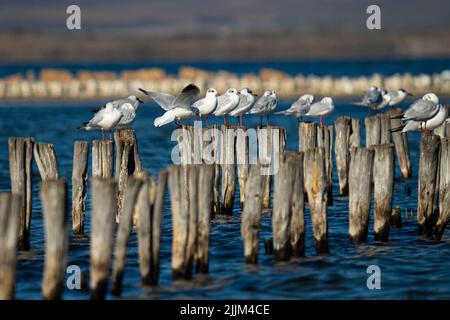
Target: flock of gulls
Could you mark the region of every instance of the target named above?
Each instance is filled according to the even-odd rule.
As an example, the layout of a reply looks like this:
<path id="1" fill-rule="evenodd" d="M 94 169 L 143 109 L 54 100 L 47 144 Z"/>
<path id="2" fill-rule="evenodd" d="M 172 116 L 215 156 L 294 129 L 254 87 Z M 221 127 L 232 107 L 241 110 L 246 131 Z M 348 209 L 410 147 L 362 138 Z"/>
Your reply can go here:
<path id="1" fill-rule="evenodd" d="M 146 90 L 139 88 L 141 92 L 148 96 L 166 112 L 154 120 L 154 127 L 160 127 L 173 122 L 177 125 L 181 125 L 181 120 L 196 117 L 201 119 L 205 118 L 206 126 L 208 126 L 208 117 L 212 115 L 223 117 L 224 124 L 227 125 L 227 116 L 238 117 L 240 126 L 243 122 L 243 116 L 247 114 L 261 116 L 261 127 L 265 115 L 267 120 L 265 125 L 269 125 L 269 115 L 273 113 L 277 106 L 277 96 L 273 90 L 267 90 L 260 98 L 247 87 L 239 91 L 234 88 L 229 88 L 225 93 L 221 94 L 214 88 L 208 89 L 204 97 L 198 100 L 195 99 L 201 91 L 195 84 L 189 84 L 176 96 L 166 93 Z M 420 99 L 414 100 L 406 111 L 398 117 L 402 119 L 401 127 L 391 129 L 392 132 L 422 131 L 426 134 L 430 134 L 431 130 L 437 128 L 446 121 L 450 121 L 449 117 L 449 106 L 440 104 L 438 96 L 433 93 L 427 93 Z M 101 130 L 103 140 L 105 131 L 109 131 L 111 140 L 111 130 L 121 130 L 127 128 L 134 122 L 139 105 L 144 102 L 133 94 L 127 98 L 108 102 L 102 109 L 94 110 L 95 114 L 90 121 L 85 123 L 80 129 L 89 130 Z M 323 126 L 323 118 L 332 114 L 335 108 L 332 97 L 324 97 L 315 103 L 313 94 L 304 94 L 287 109 L 276 113 L 295 117 L 300 119 L 304 116 L 320 119 L 320 125 Z M 365 92 L 361 101 L 352 104 L 375 110 L 401 105 L 411 94 L 403 89 L 391 91 L 372 86 Z"/>

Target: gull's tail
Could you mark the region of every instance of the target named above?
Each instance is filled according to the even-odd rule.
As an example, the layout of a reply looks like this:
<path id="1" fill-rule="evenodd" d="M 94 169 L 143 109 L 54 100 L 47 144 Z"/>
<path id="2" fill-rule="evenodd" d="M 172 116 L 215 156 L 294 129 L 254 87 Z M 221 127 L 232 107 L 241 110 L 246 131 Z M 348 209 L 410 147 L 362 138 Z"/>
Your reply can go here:
<path id="1" fill-rule="evenodd" d="M 154 126 L 156 127 L 160 127 L 167 124 L 172 122 L 175 120 L 175 116 L 173 114 L 166 112 L 163 116 L 159 117 L 154 120 Z"/>
<path id="2" fill-rule="evenodd" d="M 76 129 L 80 130 L 84 130 L 88 131 L 93 129 L 89 124 L 89 122 L 84 122 L 86 123 L 82 123 L 84 124 Z"/>

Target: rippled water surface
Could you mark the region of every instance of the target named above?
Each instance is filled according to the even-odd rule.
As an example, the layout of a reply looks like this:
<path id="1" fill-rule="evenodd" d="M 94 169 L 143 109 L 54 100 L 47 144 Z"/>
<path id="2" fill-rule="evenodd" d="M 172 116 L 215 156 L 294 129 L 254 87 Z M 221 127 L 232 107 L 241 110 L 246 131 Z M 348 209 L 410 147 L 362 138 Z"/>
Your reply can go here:
<path id="1" fill-rule="evenodd" d="M 166 200 L 162 238 L 161 273 L 159 286 L 155 288 L 145 288 L 140 286 L 136 235 L 132 234 L 124 284 L 123 298 L 176 299 L 180 298 L 201 299 L 243 299 L 247 298 L 264 299 L 370 299 L 374 298 L 391 299 L 415 298 L 419 299 L 450 298 L 450 241 L 448 230 L 441 242 L 421 241 L 416 234 L 416 221 L 404 221 L 403 229 L 391 229 L 389 244 L 374 243 L 371 230 L 368 244 L 354 245 L 348 241 L 348 197 L 337 197 L 337 177 L 334 169 L 334 203 L 328 210 L 330 256 L 316 256 L 312 241 L 312 229 L 307 208 L 307 243 L 306 257 L 282 263 L 275 263 L 273 256 L 264 256 L 263 240 L 271 237 L 271 223 L 270 212 L 263 215 L 261 232 L 259 266 L 248 266 L 244 264 L 242 240 L 240 234 L 240 210 L 236 205 L 232 217 L 215 219 L 212 223 L 210 247 L 210 272 L 208 276 L 196 276 L 192 282 L 172 282 L 170 267 L 171 235 L 170 205 Z M 71 178 L 73 142 L 78 139 L 92 140 L 99 137 L 98 133 L 77 131 L 76 127 L 91 117 L 90 109 L 95 103 L 9 103 L 3 102 L 0 109 L 0 189 L 5 190 L 10 189 L 7 146 L 7 137 L 12 136 L 32 136 L 37 140 L 55 144 L 61 176 Z M 37 299 L 41 297 L 40 290 L 43 269 L 44 237 L 40 202 L 38 198 L 39 176 L 35 166 L 33 181 L 33 211 L 31 235 L 31 251 L 19 253 L 17 288 L 17 299 Z M 170 138 L 173 126 L 156 129 L 152 126 L 153 120 L 162 111 L 151 103 L 145 103 L 139 111 L 139 115 L 134 127 L 137 133 L 141 158 L 145 168 L 155 175 L 162 169 L 170 165 L 170 152 L 174 145 Z M 416 209 L 419 134 L 410 134 L 409 139 L 414 176 L 407 181 L 402 180 L 397 167 L 395 189 L 394 206 Z M 89 236 L 77 237 L 70 236 L 69 264 L 78 264 L 84 271 L 89 269 Z M 295 119 L 281 116 L 273 116 L 271 124 L 283 126 L 287 129 L 287 149 L 298 149 L 297 123 Z M 362 119 L 368 114 L 367 110 L 350 106 L 348 102 L 338 100 L 335 114 L 326 121 L 331 124 L 337 116 L 346 114 Z M 380 266 L 382 274 L 381 281 L 382 290 L 367 290 L 367 267 L 374 264 Z M 72 291 L 66 289 L 63 297 L 67 299 L 88 299 L 88 291 Z M 248 117 L 245 121 L 246 125 L 255 127 L 260 122 L 258 117 Z M 87 235 L 90 229 L 90 201 L 88 196 L 87 203 Z M 279 103 L 279 109 L 287 108 L 288 102 Z M 409 187 L 413 191 L 409 197 L 406 192 Z"/>

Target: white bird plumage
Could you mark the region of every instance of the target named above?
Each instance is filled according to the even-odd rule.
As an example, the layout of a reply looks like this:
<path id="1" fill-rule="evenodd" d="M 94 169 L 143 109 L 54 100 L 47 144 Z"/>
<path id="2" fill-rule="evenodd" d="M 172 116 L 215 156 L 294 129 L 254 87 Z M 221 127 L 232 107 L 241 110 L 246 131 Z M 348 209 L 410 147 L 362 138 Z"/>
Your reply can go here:
<path id="1" fill-rule="evenodd" d="M 218 104 L 216 109 L 214 113 L 214 115 L 219 116 L 223 116 L 224 118 L 224 123 L 226 126 L 226 116 L 239 105 L 240 98 L 239 93 L 235 88 L 229 88 L 226 92 L 225 94 L 219 96 L 218 99 Z"/>
<path id="2" fill-rule="evenodd" d="M 250 109 L 251 110 L 256 101 L 255 96 L 252 91 L 248 88 L 245 88 L 241 90 L 239 95 L 240 97 L 239 103 L 237 107 L 229 113 L 231 117 L 232 116 L 236 116 L 240 118 L 239 119 L 240 125 L 242 125 L 242 119 L 243 115 L 247 113 Z"/>

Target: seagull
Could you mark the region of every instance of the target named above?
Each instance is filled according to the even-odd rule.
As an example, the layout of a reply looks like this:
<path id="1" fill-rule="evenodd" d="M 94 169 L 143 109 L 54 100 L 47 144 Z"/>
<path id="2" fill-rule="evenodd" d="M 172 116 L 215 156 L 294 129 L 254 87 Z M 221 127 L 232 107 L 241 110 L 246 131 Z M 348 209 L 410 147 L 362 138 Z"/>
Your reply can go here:
<path id="1" fill-rule="evenodd" d="M 196 101 L 192 106 L 194 108 L 198 109 L 200 117 L 201 120 L 203 115 L 206 117 L 206 126 L 208 126 L 208 116 L 213 113 L 216 109 L 218 104 L 218 91 L 213 88 L 209 88 L 206 93 L 205 97 L 201 99 Z"/>
<path id="2" fill-rule="evenodd" d="M 379 88 L 375 86 L 371 86 L 364 94 L 362 101 L 354 103 L 353 104 L 358 106 L 362 106 L 377 110 L 377 106 L 383 103 L 383 100 L 382 89 Z"/>
<path id="3" fill-rule="evenodd" d="M 214 115 L 219 116 L 223 116 L 224 118 L 224 125 L 228 124 L 227 123 L 226 115 L 236 108 L 239 104 L 240 100 L 239 92 L 234 88 L 229 88 L 226 92 L 225 94 L 219 96 L 218 99 L 218 104 L 216 109 L 214 113 Z"/>
<path id="4" fill-rule="evenodd" d="M 401 127 L 391 129 L 390 132 L 402 132 L 417 131 L 421 131 L 425 128 L 431 130 L 435 129 L 444 123 L 444 121 L 449 121 L 450 119 L 447 119 L 449 114 L 449 110 L 450 106 L 448 105 L 439 105 L 439 110 L 437 114 L 433 117 L 425 121 L 423 125 L 421 121 L 410 120 L 400 126 Z"/>
<path id="5" fill-rule="evenodd" d="M 301 96 L 298 100 L 293 103 L 289 109 L 282 111 L 276 113 L 278 114 L 291 115 L 296 117 L 299 119 L 308 112 L 310 107 L 314 100 L 314 96 L 309 94 L 306 94 Z"/>
<path id="6" fill-rule="evenodd" d="M 238 116 L 240 125 L 242 125 L 243 115 L 249 111 L 252 108 L 256 101 L 255 96 L 251 90 L 247 88 L 243 88 L 240 92 L 239 96 L 240 98 L 238 106 L 228 114 L 230 114 L 230 116 Z"/>
<path id="7" fill-rule="evenodd" d="M 266 125 L 269 125 L 269 114 L 276 108 L 277 104 L 277 97 L 275 92 L 271 90 L 269 90 L 264 92 L 263 96 L 260 97 L 255 103 L 253 107 L 249 112 L 251 114 L 257 114 L 261 116 L 261 127 L 262 125 L 262 116 L 265 115 L 267 116 L 267 121 Z"/>
<path id="8" fill-rule="evenodd" d="M 140 103 L 143 103 L 143 101 L 134 95 L 132 95 L 124 99 L 115 100 L 111 102 L 116 109 L 120 110 L 123 116 L 117 125 L 115 129 L 123 129 L 127 128 L 135 121 L 136 113 L 139 107 Z"/>
<path id="9" fill-rule="evenodd" d="M 79 128 L 88 131 L 98 129 L 102 130 L 102 140 L 104 140 L 104 130 L 108 130 L 110 134 L 110 141 L 111 139 L 111 130 L 115 128 L 118 123 L 119 123 L 123 116 L 122 112 L 119 109 L 115 108 L 113 102 L 108 102 L 105 107 L 97 111 L 94 116 L 90 121 L 85 123 Z"/>
<path id="10" fill-rule="evenodd" d="M 334 103 L 332 98 L 330 97 L 325 97 L 319 102 L 317 102 L 311 105 L 309 110 L 305 115 L 308 117 L 319 117 L 320 119 L 320 126 L 323 127 L 323 117 L 329 116 L 334 110 Z"/>
<path id="11" fill-rule="evenodd" d="M 195 114 L 199 114 L 199 109 L 191 107 L 192 102 L 199 92 L 199 88 L 193 84 L 188 84 L 177 97 L 170 94 L 153 91 L 149 91 L 139 88 L 140 91 L 149 96 L 162 108 L 167 112 L 164 115 L 155 119 L 154 123 L 155 127 L 159 127 L 174 121 L 178 125 L 180 125 L 180 120 L 183 119 L 192 118 Z"/>
<path id="12" fill-rule="evenodd" d="M 434 117 L 439 111 L 440 107 L 439 103 L 439 99 L 436 94 L 432 93 L 426 93 L 422 98 L 417 100 L 411 104 L 409 108 L 401 115 L 392 117 L 393 118 L 401 118 L 405 122 L 412 120 L 420 122 L 423 122 L 423 129 L 427 135 L 430 133 L 426 125 L 426 121 Z"/>
<path id="13" fill-rule="evenodd" d="M 391 98 L 389 104 L 389 106 L 395 106 L 400 105 L 405 101 L 408 96 L 412 96 L 412 94 L 403 89 L 399 89 L 397 90 L 393 90 L 395 91 L 388 90 L 388 94 L 389 94 Z"/>

